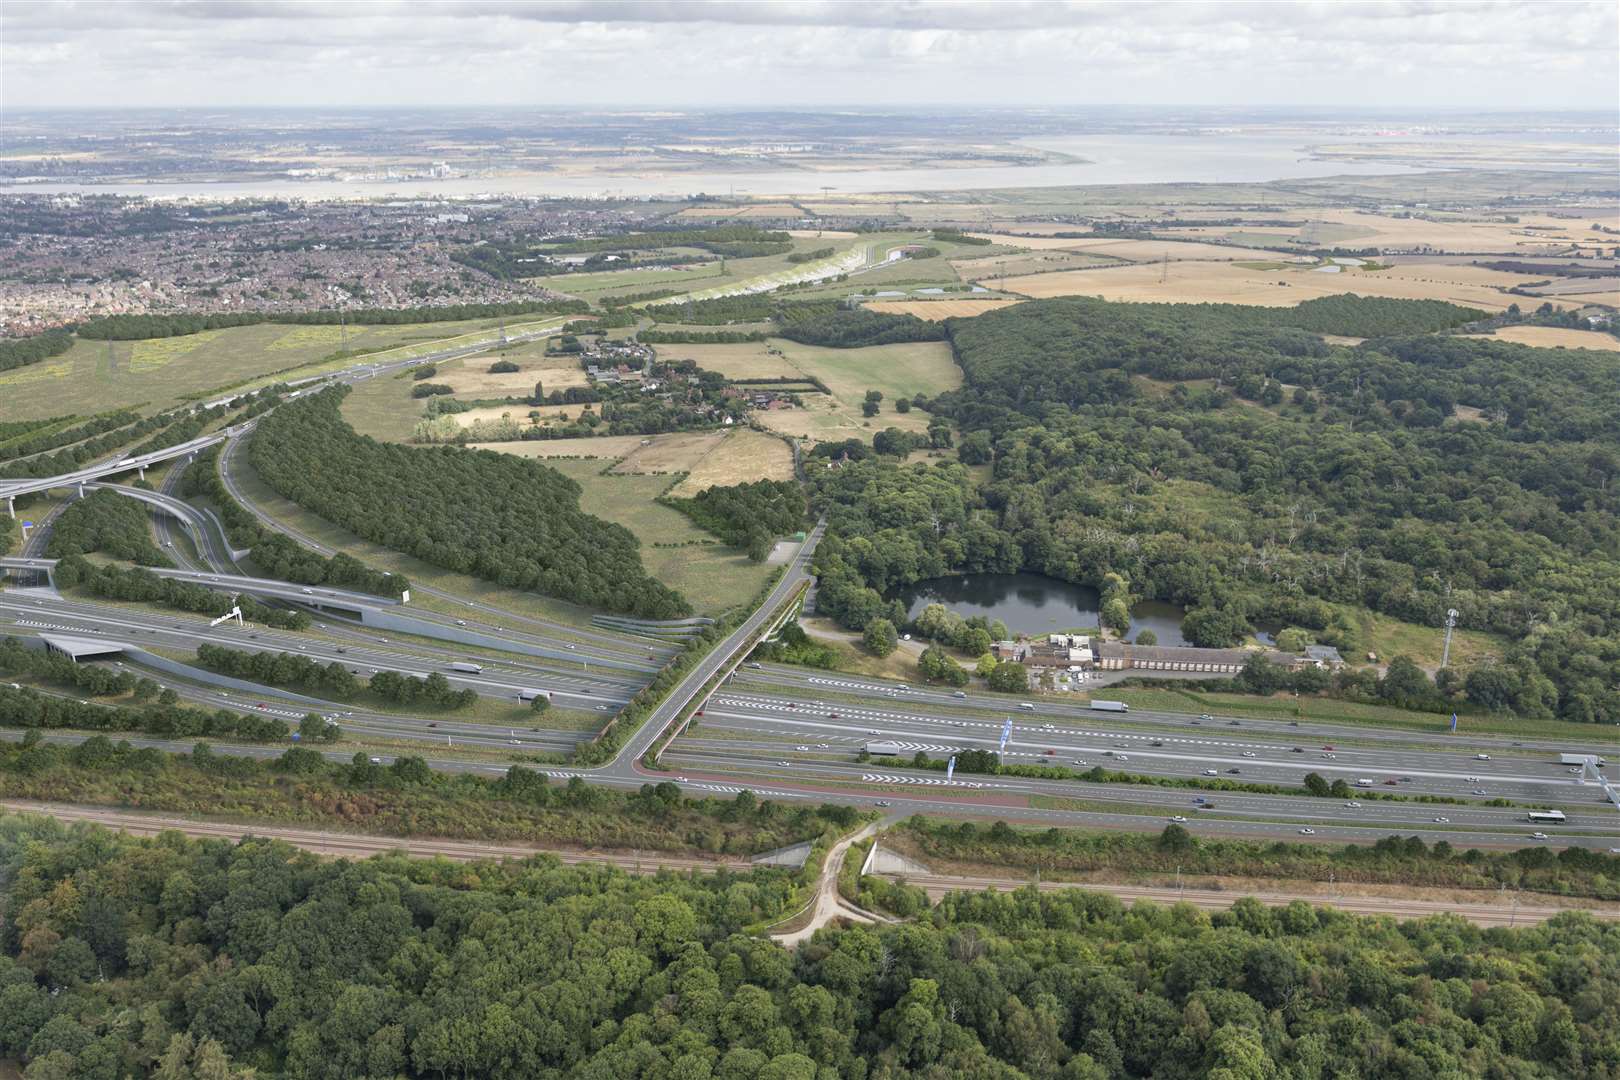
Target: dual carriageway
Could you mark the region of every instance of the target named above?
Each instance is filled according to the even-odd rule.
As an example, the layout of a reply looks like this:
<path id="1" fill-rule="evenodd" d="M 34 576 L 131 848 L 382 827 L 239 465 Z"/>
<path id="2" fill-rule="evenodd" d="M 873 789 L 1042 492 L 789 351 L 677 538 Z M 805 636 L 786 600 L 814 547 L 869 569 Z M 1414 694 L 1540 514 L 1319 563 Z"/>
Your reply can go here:
<path id="1" fill-rule="evenodd" d="M 767 601 L 696 667 L 607 765 L 596 768 L 546 767 L 549 774 L 622 787 L 669 779 L 696 793 L 730 794 L 747 788 L 766 798 L 844 802 L 914 812 L 1060 825 L 1153 829 L 1172 819 L 1211 835 L 1366 841 L 1397 833 L 1476 846 L 1520 846 L 1535 842 L 1526 808 L 1557 805 L 1568 817 L 1547 842 L 1601 848 L 1620 847 L 1620 818 L 1599 789 L 1556 764 L 1559 751 L 1578 750 L 1620 758 L 1620 746 L 1572 746 L 1464 733 L 1441 737 L 1371 727 L 1143 712 L 1109 716 L 1048 697 L 1026 712 L 1004 697 L 973 692 L 963 698 L 927 688 L 774 665 L 740 665 L 744 648 L 806 585 L 819 526 L 794 555 Z M 444 674 L 454 686 L 511 703 L 523 689 L 545 688 L 563 708 L 588 711 L 604 722 L 675 653 L 669 639 L 547 620 L 419 584 L 412 590 L 434 598 L 436 611 L 412 605 L 412 616 L 438 625 L 424 634 L 379 631 L 353 616 L 363 606 L 399 608 L 385 599 L 244 576 L 218 522 L 175 496 L 176 468 L 156 494 L 104 482 L 221 442 L 221 474 L 228 491 L 264 524 L 327 556 L 333 549 L 274 518 L 244 493 L 236 475 L 251 421 L 154 455 L 114 459 L 57 479 L 0 482 L 0 497 L 91 483 L 142 498 L 153 507 L 156 534 L 181 567 L 170 575 L 311 609 L 319 621 L 307 632 L 274 631 L 148 608 L 75 601 L 41 588 L 0 592 L 0 633 L 27 636 L 68 633 L 184 655 L 206 643 L 342 663 L 362 678 L 380 670 Z M 423 754 L 435 768 L 492 773 L 535 754 L 565 755 L 591 732 L 487 723 L 350 708 L 325 702 L 351 737 Z M 1069 768 L 1073 780 L 955 775 L 909 767 L 909 758 L 856 760 L 865 744 L 884 740 L 937 759 L 966 748 L 996 750 L 1008 715 L 1014 716 L 1003 760 Z M 1198 784 L 1204 778 L 1297 787 L 1306 773 L 1374 786 L 1347 799 L 1084 781 L 1078 776 L 1094 766 Z M 250 703 L 240 693 L 182 680 L 168 683 L 195 703 L 297 717 L 309 709 L 267 688 Z M 361 365 L 330 377 L 347 382 L 450 356 L 435 354 L 388 365 Z M 693 725 L 662 750 L 659 768 L 643 759 L 696 706 Z M 220 751 L 273 757 L 280 746 L 221 746 Z M 461 631 L 499 641 L 495 648 L 456 642 Z M 183 750 L 160 739 L 131 738 L 131 743 Z M 175 542 L 174 522 L 185 530 L 192 551 Z M 451 670 L 470 659 L 482 665 L 477 673 Z M 1401 801 L 1369 799 L 1371 793 L 1404 795 Z M 322 751 L 346 760 L 351 749 Z"/>

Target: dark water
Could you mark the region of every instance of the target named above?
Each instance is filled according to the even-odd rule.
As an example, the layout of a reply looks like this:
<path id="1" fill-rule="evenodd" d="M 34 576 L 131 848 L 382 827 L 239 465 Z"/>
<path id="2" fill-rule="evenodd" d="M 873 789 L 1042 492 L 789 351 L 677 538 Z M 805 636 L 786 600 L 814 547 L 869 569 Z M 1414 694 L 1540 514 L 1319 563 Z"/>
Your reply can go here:
<path id="1" fill-rule="evenodd" d="M 908 614 L 914 618 L 928 603 L 941 603 L 964 618 L 978 615 L 1003 621 L 1011 631 L 1037 635 L 1069 628 L 1097 627 L 1101 597 L 1096 589 L 1030 573 L 965 575 L 925 580 L 895 593 L 907 606 Z M 1179 607 L 1158 601 L 1141 601 L 1131 608 L 1132 625 L 1129 637 L 1133 639 L 1139 630 L 1150 629 L 1157 635 L 1159 645 L 1185 645 L 1179 629 L 1183 612 Z"/>

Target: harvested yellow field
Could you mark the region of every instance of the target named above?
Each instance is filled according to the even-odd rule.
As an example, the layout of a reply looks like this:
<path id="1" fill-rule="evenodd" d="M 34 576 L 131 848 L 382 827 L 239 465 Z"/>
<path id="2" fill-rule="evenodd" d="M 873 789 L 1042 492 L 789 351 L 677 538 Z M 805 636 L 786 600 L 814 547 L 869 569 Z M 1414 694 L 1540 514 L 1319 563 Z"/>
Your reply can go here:
<path id="1" fill-rule="evenodd" d="M 1216 244 L 1175 240 L 1158 241 L 1099 236 L 1072 238 L 1048 237 L 1031 237 L 988 233 L 979 235 L 1006 246 L 1039 251 L 1065 251 L 1101 255 L 1135 262 L 1161 260 L 1167 256 L 1172 260 L 1203 260 L 1226 261 L 1247 260 L 1255 258 L 1254 250 Z"/>
<path id="2" fill-rule="evenodd" d="M 791 204 L 760 204 L 737 207 L 698 207 L 685 209 L 676 215 L 677 218 L 714 220 L 719 219 L 764 219 L 800 218 L 804 214 L 798 207 Z"/>
<path id="3" fill-rule="evenodd" d="M 480 398 L 531 395 L 537 381 L 542 383 L 546 391 L 588 385 L 588 380 L 577 359 L 570 357 L 540 357 L 508 358 L 519 365 L 519 371 L 492 374 L 487 369 L 500 358 L 479 357 L 462 362 L 454 368 L 443 368 L 433 380 L 450 386 L 459 395 L 470 398 Z"/>
<path id="4" fill-rule="evenodd" d="M 856 237 L 858 233 L 851 231 L 804 229 L 792 229 L 786 230 L 791 237 L 803 239 L 848 239 Z"/>
<path id="5" fill-rule="evenodd" d="M 1506 288 L 1536 279 L 1474 267 L 1425 264 L 1368 272 L 1349 270 L 1331 274 L 1310 270 L 1254 270 L 1223 263 L 1171 263 L 1166 281 L 1161 282 L 1162 267 L 1150 264 L 1076 272 L 1059 272 L 998 281 L 998 288 L 1036 298 L 1076 295 L 1098 296 L 1108 300 L 1132 302 L 1217 302 L 1288 307 L 1313 298 L 1344 293 L 1411 299 L 1436 299 L 1496 312 L 1525 299 L 1505 293 Z M 1551 297 L 1552 304 L 1572 307 L 1580 304 Z"/>
<path id="6" fill-rule="evenodd" d="M 724 439 L 691 468 L 689 475 L 670 492 L 675 496 L 688 497 L 713 486 L 732 486 L 764 479 L 787 480 L 794 478 L 792 450 L 778 437 L 749 429 L 739 429 L 727 433 Z"/>
<path id="7" fill-rule="evenodd" d="M 586 437 L 567 439 L 545 439 L 511 442 L 470 444 L 473 448 L 489 450 L 530 458 L 592 458 L 613 459 L 622 458 L 640 447 L 644 436 L 618 436 Z"/>
<path id="8" fill-rule="evenodd" d="M 507 417 L 527 427 L 531 422 L 531 413 L 538 413 L 542 423 L 553 420 L 576 419 L 585 411 L 590 411 L 590 406 L 581 404 L 550 406 L 532 406 L 524 404 L 492 406 L 472 409 L 461 413 L 450 414 L 461 427 L 468 427 L 475 423 L 496 421 Z"/>
<path id="9" fill-rule="evenodd" d="M 729 486 L 765 479 L 792 479 L 793 463 L 791 448 L 779 437 L 747 428 L 734 428 L 720 431 L 679 433 L 651 436 L 620 436 L 475 444 L 475 448 L 534 458 L 593 458 L 605 461 L 618 460 L 607 475 L 614 476 L 688 473 L 671 492 L 686 497 L 712 486 Z M 569 473 L 588 486 L 595 473 L 585 476 Z"/>
<path id="10" fill-rule="evenodd" d="M 800 374 L 787 361 L 783 348 L 788 343 L 772 338 L 766 341 L 731 344 L 660 344 L 655 347 L 659 359 L 666 362 L 691 360 L 704 370 L 713 371 L 734 380 L 794 377 Z"/>
<path id="11" fill-rule="evenodd" d="M 679 433 L 642 437 L 636 447 L 629 452 L 612 471 L 622 474 L 635 473 L 652 474 L 688 472 L 727 439 L 726 431 Z"/>
<path id="12" fill-rule="evenodd" d="M 1021 301 L 1010 299 L 984 298 L 980 299 L 965 299 L 918 301 L 886 301 L 872 302 L 865 305 L 869 310 L 885 313 L 909 314 L 928 321 L 937 321 L 953 317 L 973 317 L 989 311 L 1013 305 Z"/>
<path id="13" fill-rule="evenodd" d="M 1513 326 L 1500 329 L 1491 335 L 1479 335 L 1491 339 L 1518 343 L 1538 347 L 1606 350 L 1611 351 L 1620 351 L 1620 340 L 1607 333 L 1555 327 L 1533 326 Z"/>

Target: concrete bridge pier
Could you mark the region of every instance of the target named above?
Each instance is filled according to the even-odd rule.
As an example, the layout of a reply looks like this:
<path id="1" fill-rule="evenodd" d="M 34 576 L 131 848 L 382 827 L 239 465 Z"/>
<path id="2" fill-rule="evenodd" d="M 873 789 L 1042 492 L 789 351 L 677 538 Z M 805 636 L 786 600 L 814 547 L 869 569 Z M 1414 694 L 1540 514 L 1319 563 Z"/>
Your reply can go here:
<path id="1" fill-rule="evenodd" d="M 12 520 L 16 520 L 15 506 L 14 504 L 15 496 L 7 496 L 8 513 Z"/>

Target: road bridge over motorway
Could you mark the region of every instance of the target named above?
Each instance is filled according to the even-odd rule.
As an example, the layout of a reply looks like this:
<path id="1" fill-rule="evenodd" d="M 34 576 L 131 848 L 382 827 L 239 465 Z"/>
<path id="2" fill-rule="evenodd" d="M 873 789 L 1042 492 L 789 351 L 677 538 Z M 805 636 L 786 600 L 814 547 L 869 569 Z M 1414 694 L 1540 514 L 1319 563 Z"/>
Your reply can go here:
<path id="1" fill-rule="evenodd" d="M 103 478 L 133 471 L 143 476 L 146 468 L 178 458 L 193 455 L 251 427 L 252 421 L 234 428 L 228 428 L 170 447 L 133 457 L 121 456 L 68 473 L 50 477 L 30 479 L 0 480 L 0 496 L 6 499 L 9 514 L 15 519 L 15 499 L 19 496 L 65 487 L 78 487 Z"/>

